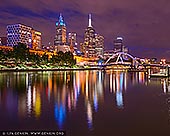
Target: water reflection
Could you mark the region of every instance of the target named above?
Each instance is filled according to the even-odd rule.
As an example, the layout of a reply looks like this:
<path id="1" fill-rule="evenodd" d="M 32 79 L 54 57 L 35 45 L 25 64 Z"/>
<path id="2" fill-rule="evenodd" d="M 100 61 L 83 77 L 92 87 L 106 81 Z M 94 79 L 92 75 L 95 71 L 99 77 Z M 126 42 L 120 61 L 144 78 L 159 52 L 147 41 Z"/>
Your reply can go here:
<path id="1" fill-rule="evenodd" d="M 168 78 L 164 78 L 162 79 L 161 80 L 162 88 L 164 93 L 168 93 L 169 95 L 170 91 L 170 79 Z"/>
<path id="2" fill-rule="evenodd" d="M 168 78 L 164 78 L 160 80 L 162 81 L 161 82 L 163 94 L 165 94 L 166 100 L 166 109 L 167 107 L 166 111 L 168 115 L 168 121 L 170 124 L 170 95 L 169 97 L 170 91 L 170 79 Z"/>
<path id="3" fill-rule="evenodd" d="M 64 125 L 67 120 L 67 116 L 71 113 L 77 110 L 78 101 L 80 97 L 83 98 L 86 114 L 87 125 L 89 129 L 93 129 L 93 125 L 95 113 L 99 111 L 100 107 L 104 104 L 104 98 L 107 93 L 111 93 L 118 109 L 122 109 L 125 107 L 124 100 L 124 93 L 126 92 L 127 88 L 135 84 L 146 84 L 146 78 L 145 74 L 141 72 L 135 73 L 131 73 L 109 70 L 111 71 L 76 71 L 44 72 L 18 72 L 4 73 L 0 73 L 0 109 L 7 110 L 7 112 L 12 114 L 15 113 L 18 117 L 23 118 L 34 118 L 38 121 L 43 115 L 53 116 L 54 119 L 59 128 L 63 128 Z"/>
<path id="4" fill-rule="evenodd" d="M 57 122 L 57 125 L 58 123 L 60 130 L 62 128 L 64 121 L 66 117 L 66 111 L 65 106 L 61 104 L 59 106 L 58 103 L 56 103 L 55 106 L 55 118 Z"/>
<path id="5" fill-rule="evenodd" d="M 105 85 L 110 87 L 110 92 L 113 93 L 116 98 L 115 100 L 116 102 L 117 108 L 121 109 L 124 108 L 124 98 L 123 94 L 126 92 L 127 88 L 127 86 L 133 84 L 131 85 L 140 84 L 138 83 L 143 84 L 147 84 L 147 78 L 144 72 L 138 72 L 130 73 L 118 71 L 107 71 L 107 73 L 109 76 L 109 82 L 105 83 L 107 84 Z M 129 79 L 130 77 L 130 81 Z"/>

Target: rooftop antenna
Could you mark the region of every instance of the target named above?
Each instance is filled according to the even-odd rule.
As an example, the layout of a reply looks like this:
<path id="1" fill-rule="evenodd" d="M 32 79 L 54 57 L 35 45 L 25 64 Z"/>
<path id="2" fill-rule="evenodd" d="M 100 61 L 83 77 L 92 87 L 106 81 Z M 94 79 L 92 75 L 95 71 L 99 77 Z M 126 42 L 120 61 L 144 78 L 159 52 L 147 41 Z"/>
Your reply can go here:
<path id="1" fill-rule="evenodd" d="M 92 23 L 91 14 L 89 14 L 89 23 L 88 27 L 92 27 Z"/>

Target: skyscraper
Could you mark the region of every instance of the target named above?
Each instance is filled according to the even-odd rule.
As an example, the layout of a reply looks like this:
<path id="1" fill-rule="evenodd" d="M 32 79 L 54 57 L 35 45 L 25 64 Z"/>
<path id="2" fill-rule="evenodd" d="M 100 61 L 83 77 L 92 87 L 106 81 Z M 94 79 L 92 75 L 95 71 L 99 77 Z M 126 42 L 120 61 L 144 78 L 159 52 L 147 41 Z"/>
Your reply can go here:
<path id="1" fill-rule="evenodd" d="M 70 50 L 72 53 L 76 51 L 77 49 L 77 34 L 74 32 L 69 32 L 68 37 L 68 43 L 70 47 Z"/>
<path id="2" fill-rule="evenodd" d="M 89 14 L 88 26 L 86 30 L 85 28 L 84 41 L 84 42 L 85 43 L 81 44 L 81 49 L 83 53 L 84 53 L 86 57 L 94 57 L 103 56 L 104 42 L 104 37 L 96 33 L 95 30 L 92 25 L 92 21 L 91 14 Z"/>
<path id="3" fill-rule="evenodd" d="M 62 14 L 60 14 L 58 21 L 57 23 L 56 21 L 56 35 L 54 41 L 54 48 L 57 52 L 62 51 L 62 52 L 66 52 L 70 51 L 70 47 L 67 42 L 66 31 L 66 25 L 63 19 Z"/>
<path id="4" fill-rule="evenodd" d="M 54 42 L 54 45 L 62 45 L 66 44 L 66 25 L 63 19 L 62 14 L 60 14 L 58 22 L 56 22 L 56 34 Z"/>
<path id="5" fill-rule="evenodd" d="M 7 46 L 11 46 L 12 47 L 16 45 L 18 45 L 19 42 L 22 43 L 26 44 L 29 48 L 32 48 L 32 28 L 28 26 L 21 24 L 16 24 L 12 25 L 8 25 L 7 28 Z"/>
<path id="6" fill-rule="evenodd" d="M 124 46 L 123 42 L 123 38 L 121 37 L 117 37 L 114 41 L 114 50 L 115 54 L 117 52 L 126 52 L 127 53 L 128 52 L 128 48 Z"/>
<path id="7" fill-rule="evenodd" d="M 124 44 L 123 46 L 123 38 L 121 37 L 117 37 L 114 41 L 114 48 L 115 52 L 122 52 L 123 48 Z"/>
<path id="8" fill-rule="evenodd" d="M 95 30 L 92 26 L 92 21 L 91 14 L 89 14 L 89 23 L 87 29 L 85 29 L 84 42 L 84 44 L 86 52 L 85 53 L 87 57 L 96 57 L 96 53 L 95 48 L 96 47 L 95 42 Z"/>
<path id="9" fill-rule="evenodd" d="M 100 56 L 102 56 L 103 58 L 104 48 L 104 37 L 102 35 L 96 34 L 95 35 L 95 39 L 96 49 L 95 47 L 97 57 Z"/>

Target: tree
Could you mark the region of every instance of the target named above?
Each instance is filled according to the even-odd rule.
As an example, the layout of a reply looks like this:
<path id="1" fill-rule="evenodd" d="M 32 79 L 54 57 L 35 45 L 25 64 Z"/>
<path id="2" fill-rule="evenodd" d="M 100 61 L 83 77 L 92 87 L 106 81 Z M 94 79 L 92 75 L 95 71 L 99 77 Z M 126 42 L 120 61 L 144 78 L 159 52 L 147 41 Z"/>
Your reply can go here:
<path id="1" fill-rule="evenodd" d="M 71 66 L 70 67 L 76 64 L 76 62 L 72 53 L 71 52 L 67 52 L 63 53 L 62 51 L 59 51 L 57 55 L 53 55 L 51 59 L 51 61 L 53 64 L 57 64 L 61 66 L 65 66 L 63 65 L 67 66 Z"/>
<path id="2" fill-rule="evenodd" d="M 0 60 L 5 58 L 3 57 L 5 56 L 3 51 L 1 49 L 0 51 Z"/>
<path id="3" fill-rule="evenodd" d="M 70 52 L 65 52 L 64 55 L 64 60 L 67 65 L 71 67 L 72 66 L 76 64 L 76 60 L 75 62 L 74 57 L 72 53 Z"/>
<path id="4" fill-rule="evenodd" d="M 41 59 L 44 63 L 48 63 L 48 55 L 45 53 L 44 53 L 41 58 Z"/>
<path id="5" fill-rule="evenodd" d="M 18 60 L 23 61 L 28 60 L 30 54 L 29 53 L 29 48 L 27 47 L 28 46 L 22 43 L 18 43 L 18 45 L 13 47 L 13 51 L 15 59 L 18 61 Z"/>
<path id="6" fill-rule="evenodd" d="M 65 61 L 64 54 L 62 51 L 59 51 L 56 57 L 57 57 L 58 64 L 62 66 L 63 64 L 64 66 L 64 59 Z"/>

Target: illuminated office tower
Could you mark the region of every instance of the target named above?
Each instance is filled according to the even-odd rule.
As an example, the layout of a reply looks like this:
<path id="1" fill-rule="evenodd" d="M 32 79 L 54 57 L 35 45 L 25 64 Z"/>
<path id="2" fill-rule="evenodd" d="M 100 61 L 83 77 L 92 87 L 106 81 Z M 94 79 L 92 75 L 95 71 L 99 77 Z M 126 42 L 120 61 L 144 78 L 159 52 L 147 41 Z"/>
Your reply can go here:
<path id="1" fill-rule="evenodd" d="M 81 42 L 80 45 L 80 53 L 81 51 L 84 55 L 86 51 L 86 49 L 85 44 Z"/>
<path id="2" fill-rule="evenodd" d="M 70 50 L 73 54 L 77 49 L 77 34 L 74 32 L 69 32 L 68 37 L 68 43 L 70 47 Z"/>
<path id="3" fill-rule="evenodd" d="M 86 30 L 85 31 L 84 38 L 84 42 L 85 50 L 84 54 L 87 54 L 84 56 L 91 57 L 96 57 L 96 52 L 95 47 L 96 49 L 95 38 L 95 31 L 93 27 L 92 28 L 92 23 L 91 14 L 89 14 L 89 24 Z"/>
<path id="4" fill-rule="evenodd" d="M 70 47 L 66 41 L 66 25 L 61 14 L 60 14 L 58 22 L 56 22 L 56 35 L 54 41 L 54 46 L 56 47 L 54 47 L 57 52 L 62 51 L 62 52 L 66 52 L 70 51 Z"/>
<path id="5" fill-rule="evenodd" d="M 11 25 L 8 25 L 7 28 L 7 46 L 11 46 L 12 47 L 16 45 L 18 45 L 19 42 L 25 44 L 30 48 L 32 48 L 32 28 L 28 26 L 26 26 L 22 24 L 15 24 Z"/>
<path id="6" fill-rule="evenodd" d="M 41 32 L 35 31 L 37 30 L 32 29 L 32 48 L 35 49 L 42 49 L 41 42 Z"/>
<path id="7" fill-rule="evenodd" d="M 123 42 L 123 38 L 121 37 L 117 37 L 114 41 L 114 49 L 115 53 L 118 52 L 123 52 L 127 53 L 128 52 L 128 48 L 124 46 Z"/>
<path id="8" fill-rule="evenodd" d="M 104 43 L 104 37 L 98 34 L 95 34 L 95 40 L 96 48 L 95 46 L 96 54 L 97 57 L 102 56 L 103 57 Z"/>
<path id="9" fill-rule="evenodd" d="M 114 41 L 114 48 L 115 52 L 122 52 L 123 48 L 124 44 L 123 46 L 123 38 L 121 37 L 117 37 Z"/>
<path id="10" fill-rule="evenodd" d="M 54 42 L 54 45 L 62 45 L 66 44 L 66 25 L 61 14 L 60 14 L 58 22 L 56 22 L 56 34 Z"/>

